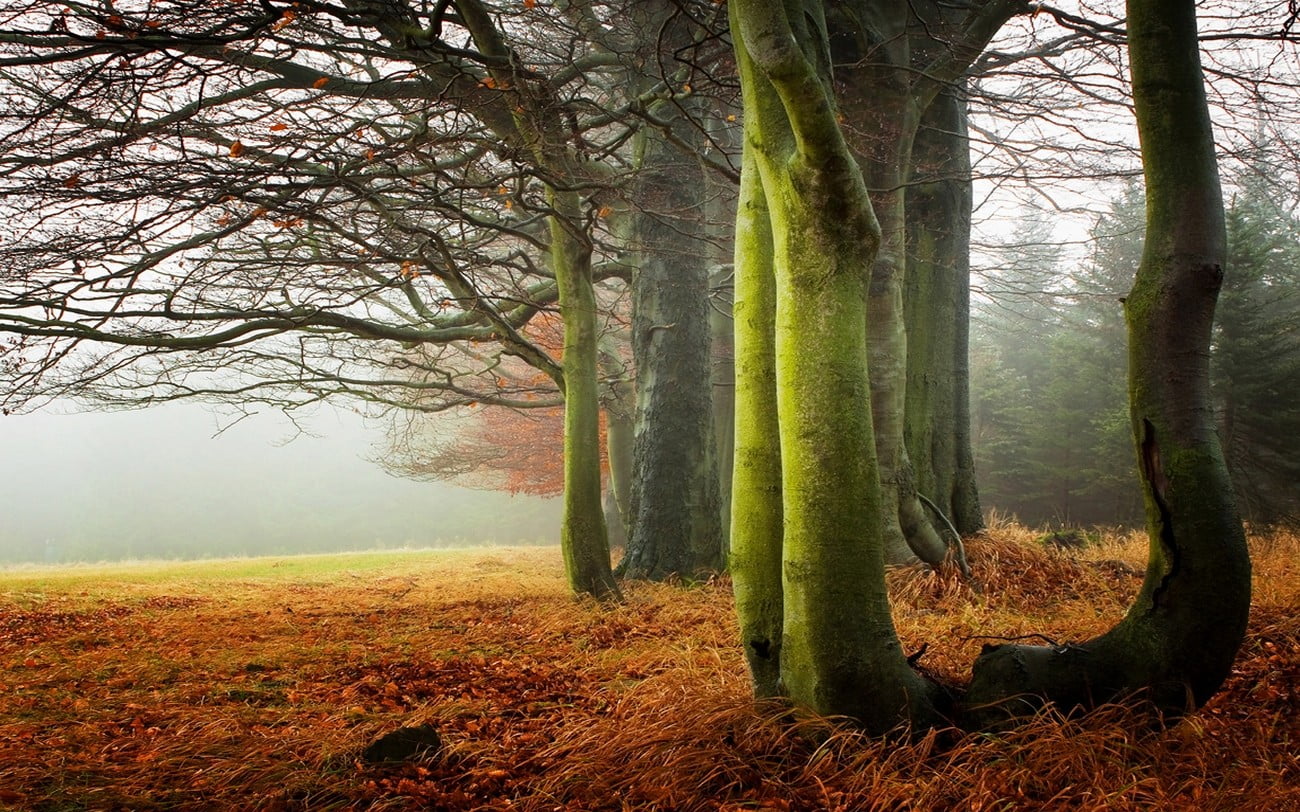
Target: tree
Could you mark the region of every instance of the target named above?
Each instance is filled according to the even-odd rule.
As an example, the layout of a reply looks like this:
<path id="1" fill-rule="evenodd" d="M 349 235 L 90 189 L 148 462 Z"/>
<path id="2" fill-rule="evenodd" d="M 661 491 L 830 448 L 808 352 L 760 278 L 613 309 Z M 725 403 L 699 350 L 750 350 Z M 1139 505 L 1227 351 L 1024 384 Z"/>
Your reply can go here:
<path id="1" fill-rule="evenodd" d="M 1161 710 L 1175 714 L 1204 703 L 1226 678 L 1245 631 L 1251 593 L 1249 555 L 1214 423 L 1209 394 L 1209 352 L 1215 302 L 1224 275 L 1225 247 L 1223 204 L 1198 52 L 1195 4 L 1189 0 L 1129 0 L 1128 33 L 1135 111 L 1141 137 L 1147 201 L 1147 232 L 1136 282 L 1124 305 L 1129 332 L 1129 389 L 1132 425 L 1147 516 L 1149 561 L 1142 589 L 1125 618 L 1105 635 L 1085 643 L 1055 647 L 1008 645 L 991 647 L 977 660 L 966 702 L 980 720 L 995 719 L 1046 699 L 1066 707 L 1091 704 L 1140 689 Z"/>
<path id="2" fill-rule="evenodd" d="M 913 148 L 911 180 L 904 194 L 907 248 L 904 278 L 904 316 L 907 339 L 907 358 L 904 439 L 917 493 L 952 521 L 957 533 L 971 534 L 983 526 L 971 438 L 969 347 L 970 310 L 970 244 L 972 201 L 967 101 L 964 86 L 941 93 L 925 113 Z"/>
<path id="3" fill-rule="evenodd" d="M 602 596 L 615 594 L 600 504 L 596 302 L 593 286 L 602 275 L 621 274 L 603 215 L 611 192 L 607 168 L 587 156 L 611 154 L 633 131 L 626 100 L 605 92 L 618 57 L 583 47 L 571 10 L 464 0 L 427 7 L 361 2 L 284 5 L 188 0 L 112 7 L 31 0 L 5 12 L 0 67 L 10 104 L 0 134 L 0 172 L 21 238 L 3 246 L 5 264 L 13 269 L 0 293 L 0 328 L 18 339 L 5 350 L 6 402 L 13 409 L 68 392 L 119 404 L 198 396 L 291 408 L 327 397 L 353 397 L 384 406 L 437 411 L 473 402 L 533 406 L 530 398 L 492 384 L 502 355 L 523 358 L 564 391 L 566 416 L 566 509 L 562 535 L 574 590 Z M 564 357 L 557 361 L 520 332 L 534 314 L 557 303 L 564 326 Z"/>
<path id="4" fill-rule="evenodd" d="M 729 4 L 746 116 L 736 267 L 737 424 L 732 557 L 742 638 L 759 693 L 785 692 L 795 701 L 822 712 L 847 713 L 875 728 L 888 729 L 901 717 L 920 716 L 931 701 L 920 678 L 910 671 L 894 633 L 885 593 L 882 514 L 868 395 L 865 292 L 880 233 L 863 179 L 835 118 L 825 24 L 819 2 L 777 6 L 735 0 Z"/>
<path id="5" fill-rule="evenodd" d="M 1257 171 L 1247 177 L 1227 213 L 1228 271 L 1216 316 L 1211 374 L 1219 433 L 1239 501 L 1247 517 L 1257 522 L 1300 521 L 1300 500 L 1293 485 L 1300 479 L 1300 410 L 1289 395 L 1288 383 L 1300 379 L 1300 220 L 1279 201 L 1284 199 L 1262 185 Z"/>
<path id="6" fill-rule="evenodd" d="M 1125 393 L 1125 333 L 1120 302 L 1136 271 L 1141 249 L 1142 194 L 1133 189 L 1116 201 L 1091 229 L 1092 254 L 1073 275 L 1061 274 L 1062 250 L 1050 219 L 1040 212 L 1025 211 L 1010 241 L 999 250 L 1006 257 L 983 291 L 986 300 L 977 311 L 976 332 L 981 346 L 977 457 L 981 463 L 983 491 L 991 505 L 1012 512 L 1027 522 L 1084 523 L 1124 523 L 1137 520 L 1141 509 L 1132 487 L 1135 477 Z"/>
<path id="7" fill-rule="evenodd" d="M 712 394 L 709 280 L 711 245 L 723 223 L 708 222 L 706 168 L 701 160 L 711 135 L 704 125 L 713 104 L 706 95 L 693 92 L 708 76 L 708 65 L 693 64 L 694 44 L 709 28 L 689 15 L 689 5 L 656 0 L 635 4 L 631 13 L 637 37 L 648 57 L 660 60 L 672 86 L 690 90 L 684 98 L 657 100 L 644 113 L 662 126 L 642 129 L 635 136 L 633 161 L 636 170 L 631 221 L 634 249 L 632 343 L 637 372 L 635 429 L 627 553 L 618 570 L 627 577 L 660 580 L 673 576 L 692 579 L 721 569 L 723 546 Z"/>
<path id="8" fill-rule="evenodd" d="M 871 407 L 872 393 L 885 392 L 901 406 L 902 332 L 900 256 L 881 261 L 882 244 L 901 252 L 901 184 L 887 185 L 903 176 L 913 131 L 897 124 L 924 111 L 929 99 L 964 70 L 971 55 L 1013 8 L 996 3 L 976 8 L 942 28 L 955 45 L 915 72 L 922 85 L 913 86 L 911 56 L 905 51 L 881 70 L 877 83 L 908 77 L 890 111 L 905 116 L 874 115 L 863 120 L 883 145 L 865 168 L 844 134 L 832 87 L 832 45 L 821 3 L 790 3 L 778 8 L 749 2 L 732 2 L 731 19 L 746 116 L 736 256 L 736 468 L 733 488 L 732 563 L 743 642 L 758 693 L 782 693 L 820 712 L 847 714 L 882 732 L 906 718 L 923 723 L 937 718 L 939 691 L 910 669 L 894 633 L 884 586 L 887 526 L 899 503 L 896 489 L 881 497 L 875 430 L 901 432 L 901 413 Z M 866 3 L 840 9 L 860 27 L 858 44 L 879 40 L 896 49 L 909 15 Z M 864 175 L 878 184 L 895 233 L 883 232 Z M 877 98 L 886 85 L 859 86 L 859 99 Z M 877 371 L 877 358 L 885 359 L 893 371 Z M 889 384 L 872 387 L 879 373 Z"/>
<path id="9" fill-rule="evenodd" d="M 952 90 L 998 29 L 1023 4 L 997 1 L 949 6 L 939 3 L 894 4 L 879 2 L 838 3 L 831 5 L 829 51 L 838 69 L 836 81 L 845 89 L 838 95 L 846 121 L 849 142 L 869 189 L 884 241 L 876 255 L 870 289 L 868 329 L 875 438 L 885 503 L 886 556 L 896 563 L 916 557 L 936 565 L 947 552 L 917 494 L 914 471 L 905 442 L 907 415 L 908 338 L 903 295 L 906 274 L 908 206 L 907 197 L 915 141 L 922 121 L 937 98 Z M 911 324 L 913 339 L 927 347 L 930 361 L 943 356 L 955 359 L 965 350 L 955 346 L 960 330 L 944 337 L 930 334 L 948 313 L 937 310 Z M 966 412 L 953 391 L 941 412 L 922 414 L 923 405 L 939 406 L 935 400 L 917 398 L 912 424 L 949 415 L 948 402 L 952 404 L 951 420 L 938 429 L 956 445 L 964 434 L 955 424 Z M 922 278 L 944 287 L 938 264 L 918 268 L 913 285 Z M 947 118 L 955 122 L 956 111 L 948 110 Z M 959 153 L 948 160 L 960 161 Z"/>
<path id="10" fill-rule="evenodd" d="M 929 725 L 944 712 L 945 695 L 910 669 L 894 634 L 884 593 L 880 490 L 872 469 L 872 421 L 854 401 L 868 388 L 866 331 L 871 265 L 882 238 L 861 173 L 841 131 L 830 91 L 829 54 L 820 3 L 790 3 L 780 8 L 732 0 L 731 16 L 746 112 L 742 190 L 737 233 L 737 441 L 733 563 L 742 637 L 758 694 L 781 694 L 817 711 L 851 715 L 870 729 L 884 731 L 901 722 Z M 958 710 L 968 725 L 996 724 L 1047 701 L 1074 708 L 1142 691 L 1164 712 L 1204 702 L 1222 682 L 1243 635 L 1249 599 L 1249 560 L 1217 441 L 1208 396 L 1210 327 L 1223 264 L 1222 203 L 1197 51 L 1195 11 L 1191 0 L 1132 0 L 1128 36 L 1148 193 L 1148 240 L 1126 311 L 1130 339 L 1132 424 L 1142 472 L 1151 547 L 1144 588 L 1126 618 L 1098 640 L 1063 647 L 996 646 L 981 654 Z"/>
<path id="11" fill-rule="evenodd" d="M 1140 261 L 1145 201 L 1140 187 L 1131 186 L 1113 201 L 1089 234 L 1094 250 L 1074 275 L 1061 277 L 1056 250 L 1044 255 L 1052 236 L 1029 229 L 1019 233 L 1005 250 L 1015 258 L 983 292 L 989 299 L 977 312 L 979 402 L 977 455 L 983 472 L 982 486 L 991 504 L 1030 522 L 1137 523 L 1143 512 L 1130 484 L 1137 478 L 1126 411 L 1124 329 L 1121 300 Z M 1234 191 L 1226 212 L 1228 268 L 1216 313 L 1211 358 L 1211 391 L 1225 456 L 1243 514 L 1254 523 L 1282 522 L 1297 514 L 1290 486 L 1297 474 L 1292 463 L 1299 453 L 1293 406 L 1280 393 L 1299 367 L 1295 328 L 1300 305 L 1293 292 L 1300 261 L 1294 246 L 1299 228 L 1286 200 L 1261 186 L 1258 167 L 1229 181 Z M 1011 299 L 1015 287 L 1039 292 L 1033 296 Z M 1023 223 L 1044 222 L 1025 215 Z"/>

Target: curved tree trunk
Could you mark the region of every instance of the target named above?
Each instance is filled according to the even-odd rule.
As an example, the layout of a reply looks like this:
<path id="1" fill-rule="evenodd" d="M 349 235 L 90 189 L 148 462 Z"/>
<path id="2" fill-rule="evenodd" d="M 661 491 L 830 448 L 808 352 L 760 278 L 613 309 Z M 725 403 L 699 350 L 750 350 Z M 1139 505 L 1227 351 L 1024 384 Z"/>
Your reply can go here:
<path id="1" fill-rule="evenodd" d="M 970 430 L 968 340 L 969 328 L 969 257 L 972 202 L 965 99 L 955 90 L 939 95 L 924 115 L 913 149 L 911 181 L 906 191 L 908 250 L 904 289 L 905 318 L 908 342 L 905 441 L 913 467 L 916 491 L 932 500 L 962 534 L 974 533 L 983 526 L 975 477 Z"/>
<path id="2" fill-rule="evenodd" d="M 1204 703 L 1225 680 L 1245 632 L 1250 600 L 1250 560 L 1218 439 L 1209 394 L 1209 350 L 1214 306 L 1222 278 L 1225 244 L 1222 200 L 1199 60 L 1194 0 L 1129 0 L 1128 35 L 1134 94 L 1147 189 L 1147 237 L 1135 285 L 1125 304 L 1130 346 L 1130 407 L 1150 537 L 1148 569 L 1140 594 L 1124 619 L 1107 634 L 1085 643 L 1059 647 L 998 646 L 977 659 L 967 702 L 977 723 L 993 722 L 1048 700 L 1064 706 L 1090 705 L 1140 691 L 1162 711 L 1175 714 Z"/>

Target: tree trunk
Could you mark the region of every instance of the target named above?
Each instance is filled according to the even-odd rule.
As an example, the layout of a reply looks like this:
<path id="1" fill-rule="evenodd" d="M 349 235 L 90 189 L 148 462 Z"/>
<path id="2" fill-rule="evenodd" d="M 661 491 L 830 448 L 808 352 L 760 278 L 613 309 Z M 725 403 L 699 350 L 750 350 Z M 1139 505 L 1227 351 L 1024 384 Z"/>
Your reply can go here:
<path id="1" fill-rule="evenodd" d="M 906 190 L 908 249 L 904 296 L 908 351 L 905 436 L 917 491 L 932 500 L 962 534 L 974 533 L 983 526 L 976 485 L 970 430 L 968 342 L 969 324 L 969 256 L 972 202 L 965 99 L 955 91 L 942 94 L 928 108 L 913 147 L 911 181 Z"/>
<path id="2" fill-rule="evenodd" d="M 1148 567 L 1142 589 L 1124 619 L 1107 634 L 1082 644 L 1053 647 L 998 646 L 986 651 L 976 662 L 967 702 L 977 723 L 995 722 L 1047 700 L 1065 706 L 1091 705 L 1140 691 L 1162 712 L 1174 715 L 1204 703 L 1224 681 L 1246 630 L 1251 588 L 1249 556 L 1218 439 L 1209 394 L 1209 350 L 1214 307 L 1222 279 L 1225 241 L 1222 200 L 1198 54 L 1194 0 L 1130 0 L 1128 19 L 1129 52 L 1147 192 L 1147 237 L 1135 285 L 1124 306 L 1129 330 L 1129 384 L 1131 415 L 1150 538 Z"/>
<path id="3" fill-rule="evenodd" d="M 734 462 L 735 408 L 735 357 L 732 304 L 734 300 L 734 285 L 733 266 L 729 264 L 716 267 L 710 272 L 710 329 L 712 337 L 712 356 L 711 375 L 716 456 L 718 464 L 718 488 L 720 503 L 722 560 L 724 569 L 729 567 L 730 547 L 731 492 Z"/>
<path id="4" fill-rule="evenodd" d="M 772 225 L 755 158 L 756 147 L 746 138 L 737 211 L 734 296 L 735 420 L 730 549 L 730 563 L 741 637 L 756 695 L 764 698 L 779 695 L 781 637 L 783 624 L 781 452 L 777 440 L 779 429 L 776 399 L 775 314 Z M 749 115 L 744 128 L 760 143 L 761 133 Z"/>
<path id="5" fill-rule="evenodd" d="M 633 350 L 637 368 L 637 412 L 632 479 L 630 537 L 626 556 L 620 568 L 625 577 L 660 580 L 673 576 L 695 579 L 721 569 L 722 548 L 712 396 L 708 268 L 702 208 L 703 175 L 699 163 L 686 159 L 656 131 L 645 130 L 638 136 L 640 176 L 636 236 L 638 262 L 633 272 Z"/>
<path id="6" fill-rule="evenodd" d="M 947 549 L 918 499 L 913 469 L 904 438 L 908 345 L 904 321 L 903 286 L 906 262 L 906 234 L 905 181 L 922 105 L 911 94 L 906 73 L 889 64 L 859 60 L 840 74 L 841 84 L 846 87 L 846 114 L 865 129 L 854 141 L 856 158 L 862 169 L 881 228 L 881 242 L 870 277 L 868 330 L 871 372 L 871 403 L 874 420 L 876 450 L 885 509 L 882 515 L 886 561 L 900 565 L 918 559 L 935 566 L 944 559 Z"/>
<path id="7" fill-rule="evenodd" d="M 672 144 L 658 128 L 646 126 L 637 133 L 634 244 L 637 259 L 632 278 L 632 342 L 637 371 L 637 397 L 628 547 L 619 572 L 629 578 L 661 580 L 671 577 L 697 579 L 722 569 L 722 544 L 711 382 L 711 341 L 708 294 L 709 245 L 705 217 L 705 179 L 701 163 Z M 646 43 L 654 45 L 661 64 L 673 69 L 675 49 L 690 44 L 694 31 L 674 3 L 642 3 L 632 10 Z M 673 130 L 678 143 L 697 144 L 700 139 L 695 119 L 702 115 L 701 101 L 690 98 L 674 103 L 652 103 L 647 114 Z M 678 84 L 675 77 L 667 76 L 670 85 Z"/>
<path id="8" fill-rule="evenodd" d="M 598 346 L 595 297 L 592 284 L 590 244 L 570 231 L 569 224 L 580 222 L 580 204 L 573 192 L 552 192 L 552 203 L 561 216 L 551 218 L 551 261 L 558 288 L 564 338 L 564 488 L 561 545 L 570 587 L 578 594 L 589 594 L 601 600 L 620 596 L 611 568 L 607 533 L 601 501 L 601 451 L 599 439 Z"/>
<path id="9" fill-rule="evenodd" d="M 885 588 L 880 486 L 876 475 L 867 360 L 867 284 L 880 232 L 862 176 L 839 130 L 829 85 L 828 47 L 820 3 L 804 2 L 796 12 L 754 0 L 732 0 L 730 11 L 746 112 L 745 171 L 759 175 L 768 210 L 774 283 L 738 280 L 737 321 L 747 318 L 750 286 L 771 283 L 775 301 L 775 336 L 752 343 L 748 327 L 737 327 L 738 431 L 734 525 L 740 558 L 742 509 L 772 496 L 773 483 L 750 479 L 741 453 L 774 437 L 755 438 L 754 408 L 754 394 L 743 391 L 750 382 L 749 353 L 773 341 L 782 502 L 782 625 L 779 654 L 779 689 L 797 703 L 821 713 L 849 715 L 881 733 L 906 720 L 933 721 L 935 690 L 910 669 L 894 631 Z M 737 274 L 762 273 L 765 229 L 749 220 L 759 209 L 750 207 L 738 218 Z M 747 607 L 740 610 L 751 667 L 755 659 Z M 767 562 L 771 560 L 771 536 L 745 539 L 746 546 L 759 542 Z M 748 605 L 758 596 L 746 576 L 743 594 Z M 744 570 L 761 569 L 761 579 L 771 578 L 770 564 L 751 567 L 747 561 Z M 752 206 L 757 195 L 742 190 L 742 207 Z M 764 674 L 753 674 L 761 691 Z"/>
<path id="10" fill-rule="evenodd" d="M 605 513 L 611 547 L 627 547 L 632 472 L 635 401 L 635 385 L 618 350 L 607 343 L 602 343 L 598 362 L 606 382 L 602 400 L 606 421 L 606 459 L 608 466 L 608 481 Z M 617 518 L 617 524 L 612 521 L 613 517 Z"/>
<path id="11" fill-rule="evenodd" d="M 573 135 L 556 114 L 563 106 L 552 94 L 553 89 L 521 71 L 521 60 L 511 52 L 489 8 L 476 0 L 465 0 L 456 6 L 478 49 L 492 58 L 491 77 L 498 87 L 525 88 L 527 92 L 515 92 L 515 107 L 509 118 L 495 120 L 494 127 L 506 142 L 527 147 L 536 166 L 563 183 L 549 185 L 547 193 L 553 211 L 548 218 L 551 268 L 556 283 L 563 328 L 562 386 L 565 398 L 564 429 L 564 486 L 561 544 L 568 581 L 576 594 L 589 594 L 601 600 L 621 598 L 612 573 L 607 532 L 601 501 L 601 449 L 599 440 L 598 335 L 592 273 L 592 244 L 582 225 L 586 220 L 583 200 L 577 191 L 587 179 L 580 153 L 573 148 Z"/>

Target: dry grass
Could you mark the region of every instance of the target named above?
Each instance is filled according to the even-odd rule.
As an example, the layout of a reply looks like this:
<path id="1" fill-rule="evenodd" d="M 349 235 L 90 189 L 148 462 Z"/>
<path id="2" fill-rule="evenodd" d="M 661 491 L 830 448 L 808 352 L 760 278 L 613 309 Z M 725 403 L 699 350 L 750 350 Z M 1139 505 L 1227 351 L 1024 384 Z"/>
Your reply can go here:
<path id="1" fill-rule="evenodd" d="M 941 731 L 913 743 L 872 741 L 831 720 L 792 721 L 779 709 L 750 702 L 726 583 L 685 590 L 633 584 L 627 605 L 608 610 L 567 598 L 555 549 L 528 549 L 224 562 L 188 565 L 0 573 L 0 804 L 16 809 L 618 809 L 917 810 L 1101 809 L 1300 810 L 1300 569 L 1300 538 L 1284 534 L 1255 538 L 1256 597 L 1249 637 L 1227 688 L 1208 707 L 1170 731 L 1153 731 L 1125 708 L 1108 708 L 1083 719 L 1042 718 L 998 736 Z M 1138 586 L 1144 541 L 1116 537 L 1080 555 L 1049 552 L 1033 544 L 1030 532 L 1004 525 L 968 545 L 980 592 L 949 577 L 900 572 L 891 575 L 898 624 L 908 652 L 929 644 L 921 664 L 943 678 L 960 681 L 986 638 L 1040 633 L 1061 640 L 1093 635 L 1115 621 Z M 383 731 L 427 721 L 442 729 L 446 754 L 440 761 L 389 768 L 362 767 L 355 754 Z"/>

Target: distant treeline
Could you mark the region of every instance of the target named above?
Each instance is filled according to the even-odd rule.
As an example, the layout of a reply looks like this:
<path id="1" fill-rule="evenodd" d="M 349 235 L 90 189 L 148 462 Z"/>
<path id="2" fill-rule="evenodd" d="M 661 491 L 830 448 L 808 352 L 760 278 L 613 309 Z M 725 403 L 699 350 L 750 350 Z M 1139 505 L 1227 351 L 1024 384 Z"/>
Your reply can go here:
<path id="1" fill-rule="evenodd" d="M 1092 255 L 1083 263 L 1066 268 L 1048 220 L 1029 217 L 1004 247 L 983 285 L 972 329 L 972 427 L 983 506 L 1012 514 L 1025 523 L 1058 525 L 1139 524 L 1142 518 L 1127 404 L 1127 351 L 1122 299 L 1129 290 L 1142 252 L 1144 201 L 1136 188 L 1115 201 L 1093 229 Z M 1220 435 L 1244 517 L 1256 523 L 1294 523 L 1300 511 L 1300 398 L 1300 226 L 1293 201 L 1276 201 L 1248 179 L 1239 183 L 1227 210 L 1229 261 L 1216 315 L 1211 362 L 1213 395 Z"/>

